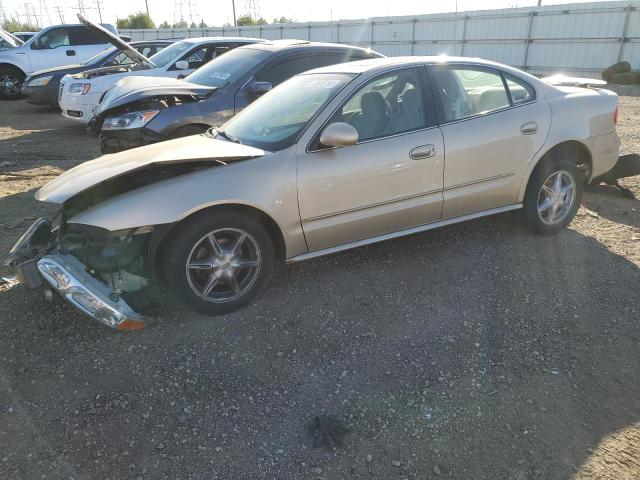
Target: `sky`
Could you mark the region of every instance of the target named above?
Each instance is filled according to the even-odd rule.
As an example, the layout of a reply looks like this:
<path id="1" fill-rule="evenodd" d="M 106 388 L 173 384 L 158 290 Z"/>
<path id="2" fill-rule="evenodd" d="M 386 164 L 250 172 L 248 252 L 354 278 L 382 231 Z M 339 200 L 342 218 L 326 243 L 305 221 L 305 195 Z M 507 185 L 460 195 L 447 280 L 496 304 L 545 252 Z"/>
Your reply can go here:
<path id="1" fill-rule="evenodd" d="M 237 16 L 250 12 L 263 17 L 270 22 L 283 16 L 302 22 L 366 18 L 378 16 L 409 15 L 448 12 L 470 10 L 519 7 L 536 5 L 538 0 L 325 0 L 317 3 L 306 0 L 235 0 L 236 12 Z M 39 26 L 60 23 L 60 15 L 68 23 L 76 23 L 79 5 L 83 4 L 86 16 L 95 21 L 99 20 L 98 2 L 100 2 L 103 23 L 114 23 L 118 17 L 122 18 L 131 13 L 145 10 L 145 0 L 0 0 L 5 16 L 17 18 L 21 21 L 25 21 L 29 10 L 32 24 L 37 16 Z M 192 18 L 197 24 L 202 20 L 210 26 L 218 26 L 228 23 L 233 23 L 232 0 L 147 0 L 150 14 L 157 25 L 166 20 L 173 23 L 182 17 L 190 23 Z M 578 3 L 564 0 L 542 0 L 543 5 L 565 3 Z"/>

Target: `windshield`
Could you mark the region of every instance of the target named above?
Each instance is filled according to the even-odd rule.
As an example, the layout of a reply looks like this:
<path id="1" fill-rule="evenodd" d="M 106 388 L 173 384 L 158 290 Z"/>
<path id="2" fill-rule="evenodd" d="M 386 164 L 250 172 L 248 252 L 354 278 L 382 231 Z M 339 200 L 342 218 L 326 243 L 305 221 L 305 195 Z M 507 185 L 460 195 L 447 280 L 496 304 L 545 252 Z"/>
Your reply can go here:
<path id="1" fill-rule="evenodd" d="M 190 42 L 183 42 L 177 42 L 165 48 L 151 57 L 150 56 L 150 60 L 158 67 L 162 67 L 166 65 L 173 60 L 179 55 L 194 44 Z"/>
<path id="2" fill-rule="evenodd" d="M 345 85 L 352 79 L 355 75 L 343 74 L 312 74 L 293 77 L 256 101 L 222 127 L 227 138 L 236 139 L 244 144 L 271 151 L 277 151 L 287 148 L 295 142 L 297 135 L 301 132 L 312 117 Z"/>
<path id="3" fill-rule="evenodd" d="M 232 83 L 254 69 L 264 59 L 270 55 L 268 51 L 246 48 L 237 48 L 216 58 L 185 78 L 186 81 L 193 83 L 221 88 Z"/>
<path id="4" fill-rule="evenodd" d="M 109 57 L 116 49 L 116 47 L 112 47 L 105 50 L 104 50 L 83 62 L 82 65 L 90 65 L 96 62 L 102 61 Z"/>

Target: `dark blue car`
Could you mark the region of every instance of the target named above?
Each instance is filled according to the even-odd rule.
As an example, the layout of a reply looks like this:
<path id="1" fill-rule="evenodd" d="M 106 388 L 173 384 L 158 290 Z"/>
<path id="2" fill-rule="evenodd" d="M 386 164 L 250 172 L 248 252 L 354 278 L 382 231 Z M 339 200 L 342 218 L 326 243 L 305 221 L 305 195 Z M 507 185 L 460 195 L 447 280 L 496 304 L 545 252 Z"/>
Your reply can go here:
<path id="1" fill-rule="evenodd" d="M 312 42 L 301 40 L 278 40 L 273 42 L 258 43 L 237 48 L 216 58 L 181 80 L 166 78 L 133 77 L 122 79 L 106 92 L 89 126 L 89 132 L 100 133 L 100 145 L 103 153 L 112 153 L 159 141 L 201 133 L 212 127 L 216 127 L 224 123 L 261 95 L 282 82 L 302 72 L 323 66 L 384 56 L 372 50 L 347 45 Z"/>

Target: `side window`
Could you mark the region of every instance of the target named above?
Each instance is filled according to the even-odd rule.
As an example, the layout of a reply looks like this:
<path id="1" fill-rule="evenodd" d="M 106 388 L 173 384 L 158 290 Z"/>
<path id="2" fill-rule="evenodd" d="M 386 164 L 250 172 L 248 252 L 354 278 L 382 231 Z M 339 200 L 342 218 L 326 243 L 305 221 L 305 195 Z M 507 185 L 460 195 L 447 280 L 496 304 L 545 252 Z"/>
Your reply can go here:
<path id="1" fill-rule="evenodd" d="M 203 46 L 186 54 L 178 60 L 185 60 L 189 62 L 189 69 L 196 69 L 200 67 L 205 63 L 206 59 L 207 50 L 208 46 Z"/>
<path id="2" fill-rule="evenodd" d="M 510 93 L 513 104 L 516 105 L 529 102 L 535 100 L 535 90 L 532 86 L 525 82 L 508 73 L 503 73 L 506 82 Z"/>
<path id="3" fill-rule="evenodd" d="M 71 45 L 98 45 L 107 44 L 108 42 L 104 35 L 98 32 L 95 32 L 87 28 L 79 26 L 80 27 L 73 27 L 71 30 Z"/>
<path id="4" fill-rule="evenodd" d="M 234 48 L 235 47 L 231 45 L 227 45 L 221 44 L 223 45 L 216 45 L 211 47 L 210 50 L 210 59 L 212 60 Z"/>
<path id="5" fill-rule="evenodd" d="M 330 122 L 345 122 L 351 124 L 358 132 L 360 141 L 373 139 L 424 128 L 433 124 L 428 118 L 420 82 L 420 75 L 416 67 L 397 71 L 375 78 L 364 85 L 339 109 Z"/>
<path id="6" fill-rule="evenodd" d="M 475 115 L 486 113 L 510 106 L 509 98 L 504 86 L 500 73 L 494 70 L 477 67 L 456 66 L 450 67 L 438 66 L 433 69 L 437 88 L 444 112 L 445 121 L 452 121 Z"/>
<path id="7" fill-rule="evenodd" d="M 318 67 L 318 55 L 310 55 L 308 56 L 300 56 L 268 65 L 255 75 L 257 81 L 266 81 L 275 86 L 288 79 L 298 74 Z"/>
<path id="8" fill-rule="evenodd" d="M 51 49 L 56 48 L 62 46 L 68 46 L 71 44 L 69 30 L 66 28 L 55 28 L 46 32 L 38 39 L 36 44 L 33 45 L 38 47 L 36 48 L 47 49 Z"/>

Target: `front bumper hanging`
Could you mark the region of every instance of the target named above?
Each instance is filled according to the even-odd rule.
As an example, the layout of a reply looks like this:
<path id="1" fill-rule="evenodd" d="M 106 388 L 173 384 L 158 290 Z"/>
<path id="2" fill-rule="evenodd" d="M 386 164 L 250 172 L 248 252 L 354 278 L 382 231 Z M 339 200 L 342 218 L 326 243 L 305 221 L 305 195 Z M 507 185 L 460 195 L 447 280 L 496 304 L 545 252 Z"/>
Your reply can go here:
<path id="1" fill-rule="evenodd" d="M 44 247 L 36 248 L 35 245 L 44 245 L 44 239 L 51 236 L 51 228 L 49 220 L 37 219 L 21 237 L 11 250 L 6 264 L 16 272 L 16 277 L 21 284 L 33 288 L 43 287 L 43 279 L 62 297 L 81 311 L 103 324 L 118 330 L 140 330 L 146 326 L 142 316 L 134 311 L 113 289 L 89 274 L 87 267 L 71 254 L 60 252 L 57 248 Z"/>

